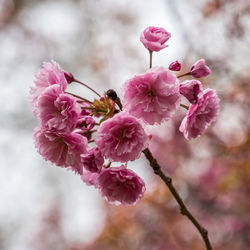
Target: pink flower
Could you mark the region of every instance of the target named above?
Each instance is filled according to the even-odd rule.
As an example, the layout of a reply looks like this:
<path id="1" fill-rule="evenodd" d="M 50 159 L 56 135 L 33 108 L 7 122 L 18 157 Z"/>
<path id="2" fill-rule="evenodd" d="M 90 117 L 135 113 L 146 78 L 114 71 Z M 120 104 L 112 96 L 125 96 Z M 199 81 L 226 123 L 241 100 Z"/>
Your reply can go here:
<path id="1" fill-rule="evenodd" d="M 180 84 L 180 94 L 181 94 L 187 98 L 190 103 L 195 104 L 198 102 L 198 98 L 201 94 L 203 90 L 203 88 L 201 82 L 196 80 L 186 80 Z"/>
<path id="2" fill-rule="evenodd" d="M 142 75 L 136 76 L 124 83 L 123 94 L 124 108 L 131 114 L 138 118 L 140 118 L 145 122 L 151 125 L 155 123 L 160 123 L 164 120 L 168 119 L 174 114 L 176 110 L 179 105 L 180 100 L 179 87 L 179 82 L 175 75 L 164 67 L 155 67 L 150 69 L 143 74 Z"/>
<path id="3" fill-rule="evenodd" d="M 94 127 L 96 122 L 95 121 L 91 116 L 84 116 L 83 118 L 79 119 L 77 123 L 77 127 L 81 129 L 85 132 L 90 130 Z"/>
<path id="4" fill-rule="evenodd" d="M 81 112 L 81 109 L 75 98 L 68 94 L 66 94 L 61 90 L 61 86 L 57 84 L 48 87 L 41 95 L 38 101 L 39 118 L 41 119 L 42 126 L 46 126 L 51 129 L 52 128 L 65 133 L 72 131 L 76 127 L 79 116 Z"/>
<path id="5" fill-rule="evenodd" d="M 203 96 L 199 99 L 197 104 L 192 104 L 189 109 L 181 124 L 179 129 L 183 133 L 185 138 L 189 140 L 192 138 L 195 138 L 199 136 L 204 133 L 204 132 L 211 123 L 215 121 L 218 115 L 219 103 L 219 99 L 214 89 L 207 89 L 203 92 Z"/>
<path id="6" fill-rule="evenodd" d="M 143 128 L 137 119 L 123 111 L 120 113 L 102 123 L 98 130 L 98 137 L 96 143 L 104 156 L 109 159 L 113 161 L 117 161 L 122 162 L 132 161 L 139 158 L 141 151 L 146 148 L 147 142 L 147 136 Z"/>
<path id="7" fill-rule="evenodd" d="M 35 86 L 30 87 L 30 94 L 29 99 L 30 97 L 30 103 L 33 109 L 34 114 L 37 115 L 38 113 L 37 107 L 38 99 L 42 92 L 49 86 L 54 84 L 58 84 L 60 85 L 62 90 L 64 91 L 66 89 L 67 85 L 68 84 L 63 71 L 58 64 L 54 61 L 51 62 L 44 62 L 43 64 L 43 68 L 39 70 L 40 71 L 35 74 L 35 80 L 34 82 Z"/>
<path id="8" fill-rule="evenodd" d="M 174 71 L 180 71 L 182 66 L 182 64 L 177 61 L 173 62 L 169 65 L 169 70 Z"/>
<path id="9" fill-rule="evenodd" d="M 165 42 L 168 41 L 171 36 L 172 35 L 165 30 L 165 29 L 159 27 L 155 27 L 149 26 L 151 27 L 147 27 L 143 32 L 140 37 L 140 40 L 147 49 L 151 51 L 159 51 L 164 48 L 168 46 L 169 45 L 165 45 Z"/>
<path id="10" fill-rule="evenodd" d="M 87 170 L 91 172 L 96 172 L 100 173 L 101 170 L 103 166 L 104 162 L 104 157 L 103 157 L 101 152 L 98 147 L 96 147 L 91 149 L 85 154 L 81 155 L 81 159 L 83 164 L 83 167 Z"/>
<path id="11" fill-rule="evenodd" d="M 82 173 L 82 169 L 81 154 L 87 153 L 87 146 L 88 142 L 86 138 L 77 133 L 60 134 L 52 130 L 49 130 L 43 127 L 39 126 L 35 129 L 34 134 L 35 146 L 37 147 L 39 154 L 43 156 L 44 159 L 49 161 L 61 167 L 68 167 L 76 172 L 80 174 Z"/>
<path id="12" fill-rule="evenodd" d="M 84 183 L 89 186 L 93 186 L 97 188 L 98 188 L 98 183 L 99 173 L 95 173 L 88 171 L 84 168 L 83 168 L 81 176 L 81 178 Z"/>
<path id="13" fill-rule="evenodd" d="M 206 64 L 204 59 L 202 59 L 198 60 L 194 65 L 192 65 L 190 72 L 190 74 L 194 77 L 199 78 L 207 76 L 210 74 L 211 74 L 211 70 L 209 68 Z"/>
<path id="14" fill-rule="evenodd" d="M 119 167 L 112 167 L 101 172 L 98 180 L 99 182 L 98 186 L 100 191 L 101 195 L 106 198 L 106 200 L 115 204 L 118 205 L 122 204 L 127 205 L 133 205 L 141 199 L 146 189 L 144 181 L 137 175 L 131 170 L 125 168 L 123 164 Z"/>

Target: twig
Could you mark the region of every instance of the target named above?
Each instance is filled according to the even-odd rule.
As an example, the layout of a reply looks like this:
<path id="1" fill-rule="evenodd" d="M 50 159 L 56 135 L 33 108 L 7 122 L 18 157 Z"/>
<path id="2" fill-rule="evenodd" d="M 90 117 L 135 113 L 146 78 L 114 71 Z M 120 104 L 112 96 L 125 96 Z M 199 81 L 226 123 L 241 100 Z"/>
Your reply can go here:
<path id="1" fill-rule="evenodd" d="M 170 191 L 179 205 L 181 214 L 188 217 L 188 218 L 193 224 L 197 229 L 201 235 L 206 246 L 206 250 L 212 250 L 212 247 L 208 237 L 208 231 L 203 227 L 202 227 L 192 214 L 189 211 L 185 205 L 182 199 L 173 185 L 171 177 L 165 175 L 162 171 L 160 166 L 156 160 L 152 155 L 152 154 L 148 148 L 146 148 L 143 152 L 150 164 L 155 174 L 159 176 L 164 182 L 167 186 Z"/>

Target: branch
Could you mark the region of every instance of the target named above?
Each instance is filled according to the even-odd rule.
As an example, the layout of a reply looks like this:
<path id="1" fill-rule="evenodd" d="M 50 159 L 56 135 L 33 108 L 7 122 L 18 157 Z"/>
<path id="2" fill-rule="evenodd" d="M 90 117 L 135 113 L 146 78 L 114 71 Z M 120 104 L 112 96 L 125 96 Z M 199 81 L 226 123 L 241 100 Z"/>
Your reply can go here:
<path id="1" fill-rule="evenodd" d="M 189 211 L 185 205 L 182 199 L 176 190 L 172 183 L 172 181 L 171 177 L 165 175 L 162 171 L 160 166 L 156 160 L 152 155 L 152 154 L 148 148 L 146 148 L 143 152 L 150 164 L 155 174 L 159 176 L 164 182 L 167 186 L 170 191 L 179 205 L 181 214 L 188 217 L 188 218 L 193 224 L 197 229 L 201 235 L 206 246 L 206 250 L 212 250 L 212 247 L 208 237 L 208 231 L 203 227 L 199 224 L 199 223 Z"/>

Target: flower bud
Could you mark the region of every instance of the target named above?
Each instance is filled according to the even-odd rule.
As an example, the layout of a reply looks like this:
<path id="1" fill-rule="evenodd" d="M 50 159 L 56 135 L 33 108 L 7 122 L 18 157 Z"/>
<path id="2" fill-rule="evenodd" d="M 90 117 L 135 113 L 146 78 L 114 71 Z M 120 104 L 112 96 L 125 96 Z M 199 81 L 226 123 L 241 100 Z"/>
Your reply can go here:
<path id="1" fill-rule="evenodd" d="M 177 61 L 173 62 L 169 65 L 169 70 L 174 71 L 180 71 L 182 66 L 182 64 Z"/>
<path id="2" fill-rule="evenodd" d="M 198 60 L 194 65 L 192 65 L 190 72 L 190 74 L 194 77 L 199 78 L 207 76 L 211 73 L 211 71 L 207 65 L 206 64 L 204 59 L 202 59 Z"/>
<path id="3" fill-rule="evenodd" d="M 74 81 L 74 77 L 73 77 L 72 73 L 68 72 L 63 70 L 63 71 L 65 78 L 66 79 L 68 84 L 72 83 Z"/>

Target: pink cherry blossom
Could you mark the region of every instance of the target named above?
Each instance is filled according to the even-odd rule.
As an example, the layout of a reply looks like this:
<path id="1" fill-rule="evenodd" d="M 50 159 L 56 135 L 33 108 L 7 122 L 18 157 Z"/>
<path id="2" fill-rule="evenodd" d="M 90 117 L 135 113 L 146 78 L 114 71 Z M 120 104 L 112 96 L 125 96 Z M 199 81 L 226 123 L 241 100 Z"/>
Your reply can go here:
<path id="1" fill-rule="evenodd" d="M 194 77 L 199 78 L 207 76 L 210 74 L 211 74 L 211 70 L 209 68 L 206 64 L 205 60 L 203 59 L 198 60 L 194 65 L 193 64 L 190 70 L 190 74 Z"/>
<path id="2" fill-rule="evenodd" d="M 182 64 L 177 61 L 174 62 L 169 65 L 169 70 L 174 71 L 180 71 L 182 66 Z"/>
<path id="3" fill-rule="evenodd" d="M 125 82 L 123 89 L 123 94 L 124 108 L 132 115 L 143 120 L 145 122 L 151 125 L 156 123 L 160 123 L 165 120 L 169 119 L 174 114 L 176 110 L 179 105 L 180 99 L 179 86 L 179 82 L 175 75 L 164 67 L 155 67 L 150 69 L 143 74 L 134 77 Z"/>
<path id="4" fill-rule="evenodd" d="M 68 94 L 66 94 L 61 90 L 61 86 L 55 83 L 54 85 L 47 87 L 45 91 L 41 95 L 38 101 L 39 118 L 41 119 L 42 126 L 47 126 L 49 129 L 53 128 L 64 133 L 72 131 L 76 127 L 79 116 L 81 112 L 81 109 L 75 98 Z"/>
<path id="5" fill-rule="evenodd" d="M 98 185 L 101 195 L 108 201 L 117 205 L 123 204 L 126 205 L 133 205 L 141 199 L 146 189 L 144 181 L 137 175 L 131 170 L 125 168 L 123 164 L 119 167 L 112 167 L 108 169 L 103 170 L 100 175 L 98 179 L 99 183 Z"/>
<path id="6" fill-rule="evenodd" d="M 198 96 L 202 94 L 203 88 L 201 82 L 196 80 L 186 80 L 180 84 L 180 94 L 181 94 L 187 98 L 190 103 L 195 104 L 198 102 Z"/>
<path id="7" fill-rule="evenodd" d="M 39 70 L 40 71 L 35 74 L 35 80 L 34 82 L 35 86 L 30 87 L 30 94 L 29 99 L 30 97 L 30 103 L 33 109 L 34 114 L 37 115 L 38 113 L 37 107 L 38 99 L 42 92 L 49 86 L 54 84 L 58 84 L 60 85 L 63 92 L 66 88 L 68 83 L 65 77 L 64 72 L 59 65 L 59 64 L 54 61 L 51 62 L 44 62 L 43 64 L 43 68 Z"/>
<path id="8" fill-rule="evenodd" d="M 210 124 L 215 121 L 218 115 L 219 105 L 219 99 L 214 89 L 206 89 L 203 93 L 202 97 L 199 99 L 197 104 L 192 104 L 189 109 L 180 126 L 180 130 L 184 135 L 185 138 L 189 140 L 192 138 L 195 138 L 203 134 Z"/>
<path id="9" fill-rule="evenodd" d="M 95 125 L 96 123 L 94 119 L 90 116 L 86 116 L 82 117 L 82 118 L 78 120 L 77 125 L 77 127 L 81 129 L 84 132 L 91 130 Z"/>
<path id="10" fill-rule="evenodd" d="M 87 146 L 88 142 L 86 138 L 77 133 L 60 134 L 53 130 L 50 130 L 39 125 L 34 131 L 34 135 L 35 145 L 39 153 L 44 159 L 49 161 L 60 167 L 68 167 L 73 170 L 77 173 L 82 174 L 82 169 L 81 154 L 87 153 Z"/>
<path id="11" fill-rule="evenodd" d="M 83 165 L 83 167 L 87 170 L 91 172 L 100 172 L 103 166 L 104 162 L 104 157 L 103 157 L 101 152 L 98 147 L 97 147 L 90 149 L 86 154 L 82 154 L 81 157 L 81 158 Z"/>
<path id="12" fill-rule="evenodd" d="M 168 41 L 171 36 L 172 35 L 163 28 L 150 26 L 151 27 L 147 27 L 143 32 L 140 37 L 140 40 L 147 49 L 151 51 L 159 51 L 164 48 L 168 46 L 169 45 L 165 45 L 165 42 Z"/>
<path id="13" fill-rule="evenodd" d="M 123 111 L 120 113 L 102 123 L 98 130 L 98 136 L 96 142 L 103 155 L 113 161 L 117 161 L 122 162 L 132 161 L 136 159 L 140 156 L 142 150 L 146 148 L 147 142 L 147 136 L 142 126 L 136 118 Z"/>
<path id="14" fill-rule="evenodd" d="M 81 178 L 84 183 L 89 186 L 93 186 L 97 188 L 98 188 L 98 183 L 99 173 L 95 172 L 96 173 L 88 171 L 84 168 L 82 170 Z"/>

